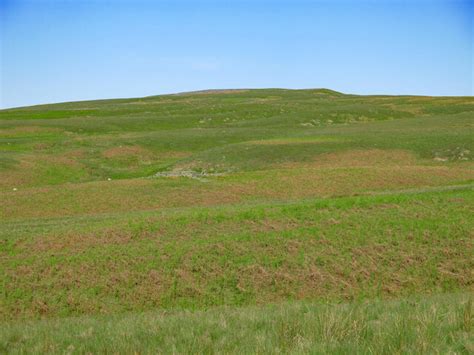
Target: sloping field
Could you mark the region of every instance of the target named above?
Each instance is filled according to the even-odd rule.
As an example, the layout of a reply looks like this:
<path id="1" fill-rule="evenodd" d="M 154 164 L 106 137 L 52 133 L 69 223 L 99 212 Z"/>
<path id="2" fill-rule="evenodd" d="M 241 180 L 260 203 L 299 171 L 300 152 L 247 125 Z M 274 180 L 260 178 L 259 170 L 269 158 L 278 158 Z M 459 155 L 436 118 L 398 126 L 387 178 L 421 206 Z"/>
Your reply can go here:
<path id="1" fill-rule="evenodd" d="M 141 98 L 56 104 L 0 111 L 0 283 L 1 351 L 110 352 L 238 352 L 243 339 L 250 339 L 244 352 L 433 352 L 473 352 L 472 297 L 474 278 L 474 101 L 472 97 L 355 96 L 327 90 L 267 90 L 213 91 Z M 99 339 L 118 339 L 113 349 Z"/>

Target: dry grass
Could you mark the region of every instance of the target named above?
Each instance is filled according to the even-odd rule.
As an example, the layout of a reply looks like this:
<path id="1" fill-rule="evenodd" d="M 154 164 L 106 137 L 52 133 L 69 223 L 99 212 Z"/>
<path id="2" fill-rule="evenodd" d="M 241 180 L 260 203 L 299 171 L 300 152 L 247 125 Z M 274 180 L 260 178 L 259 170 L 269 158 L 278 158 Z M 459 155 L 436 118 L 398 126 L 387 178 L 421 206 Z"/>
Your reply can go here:
<path id="1" fill-rule="evenodd" d="M 40 148 L 35 155 L 28 155 L 22 156 L 14 166 L 7 170 L 0 171 L 0 189 L 7 189 L 18 188 L 27 189 L 32 186 L 36 186 L 46 184 L 51 184 L 50 175 L 57 174 L 61 180 L 61 175 L 66 176 L 70 176 L 72 181 L 77 181 L 77 176 L 84 174 L 84 166 L 78 159 L 83 153 L 80 151 L 75 151 L 59 155 L 55 155 L 44 153 L 40 153 Z"/>
<path id="2" fill-rule="evenodd" d="M 150 156 L 151 152 L 139 146 L 118 146 L 107 149 L 102 153 L 105 158 L 120 158 L 137 157 L 144 158 Z"/>
<path id="3" fill-rule="evenodd" d="M 278 145 L 299 144 L 321 144 L 331 142 L 339 142 L 342 140 L 337 138 L 331 137 L 312 137 L 304 138 L 298 137 L 300 138 L 284 138 L 276 139 L 254 140 L 245 142 L 246 145 Z"/>
<path id="4" fill-rule="evenodd" d="M 9 137 L 21 136 L 26 135 L 39 135 L 49 133 L 58 133 L 63 131 L 59 128 L 35 126 L 33 125 L 31 126 L 19 126 L 7 128 L 0 129 L 0 136 Z"/>
<path id="5" fill-rule="evenodd" d="M 419 162 L 415 155 L 412 152 L 400 150 L 387 150 L 372 149 L 368 150 L 355 150 L 332 153 L 328 153 L 322 154 L 316 157 L 309 167 L 361 167 L 384 166 L 403 166 L 414 165 Z"/>

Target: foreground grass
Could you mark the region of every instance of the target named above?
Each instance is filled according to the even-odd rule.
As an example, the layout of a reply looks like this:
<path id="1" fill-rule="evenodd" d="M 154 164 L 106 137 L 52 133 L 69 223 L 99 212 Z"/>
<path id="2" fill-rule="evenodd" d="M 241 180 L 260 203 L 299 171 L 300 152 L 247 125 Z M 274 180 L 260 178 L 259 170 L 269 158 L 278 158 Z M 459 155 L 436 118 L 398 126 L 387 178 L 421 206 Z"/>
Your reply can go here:
<path id="1" fill-rule="evenodd" d="M 11 353 L 179 353 L 290 353 L 393 354 L 397 353 L 424 354 L 442 353 L 469 354 L 474 353 L 474 313 L 472 295 L 458 294 L 424 298 L 412 298 L 395 301 L 374 301 L 334 305 L 314 304 L 298 302 L 247 308 L 218 308 L 202 312 L 163 312 L 74 318 L 40 321 L 5 323 L 0 328 L 0 351 Z"/>

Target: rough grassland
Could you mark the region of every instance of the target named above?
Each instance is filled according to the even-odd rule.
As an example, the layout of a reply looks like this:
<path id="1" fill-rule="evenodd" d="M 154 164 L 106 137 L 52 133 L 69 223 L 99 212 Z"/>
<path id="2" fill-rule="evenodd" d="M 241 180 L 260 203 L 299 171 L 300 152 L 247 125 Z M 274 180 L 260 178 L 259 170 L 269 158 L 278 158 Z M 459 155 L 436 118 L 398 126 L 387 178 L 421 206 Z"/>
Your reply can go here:
<path id="1" fill-rule="evenodd" d="M 471 187 L 448 191 L 332 199 L 292 203 L 176 211 L 172 213 L 149 213 L 102 220 L 92 227 L 86 218 L 82 224 L 69 226 L 69 220 L 51 220 L 46 223 L 13 223 L 7 225 L 13 233 L 9 233 L 2 264 L 5 274 L 3 293 L 5 297 L 2 313 L 3 318 L 58 316 L 145 310 L 156 308 L 199 308 L 220 305 L 262 304 L 290 299 L 319 300 L 333 300 L 404 296 L 408 294 L 472 290 L 473 270 L 474 192 Z"/>
<path id="2" fill-rule="evenodd" d="M 474 98 L 465 97 L 354 96 L 327 90 L 269 90 L 214 91 L 131 99 L 56 104 L 0 111 L 0 318 L 0 352 L 190 352 L 248 352 L 472 353 L 472 302 L 469 295 L 474 291 Z"/>
<path id="3" fill-rule="evenodd" d="M 184 354 L 193 353 L 203 354 L 226 353 L 252 354 L 256 353 L 367 354 L 471 354 L 474 350 L 473 321 L 473 296 L 460 294 L 450 296 L 427 298 L 413 298 L 389 302 L 374 301 L 335 305 L 298 303 L 288 303 L 261 307 L 231 308 L 220 308 L 205 312 L 154 312 L 108 316 L 86 317 L 30 322 L 25 321 L 5 324 L 0 331 L 0 350 L 12 353 L 142 353 Z"/>

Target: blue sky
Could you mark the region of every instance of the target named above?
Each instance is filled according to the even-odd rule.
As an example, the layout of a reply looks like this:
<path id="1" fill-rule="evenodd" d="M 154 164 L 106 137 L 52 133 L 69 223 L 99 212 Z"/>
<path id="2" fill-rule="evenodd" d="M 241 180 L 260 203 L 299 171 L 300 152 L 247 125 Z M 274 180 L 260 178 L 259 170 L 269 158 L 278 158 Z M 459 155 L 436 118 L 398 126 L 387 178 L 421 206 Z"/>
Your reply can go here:
<path id="1" fill-rule="evenodd" d="M 331 1 L 289 0 L 155 0 L 87 0 L 0 0 L 1 80 L 0 104 L 2 108 L 45 103 L 91 99 L 142 96 L 204 89 L 281 87 L 288 88 L 329 88 L 347 93 L 374 94 L 473 95 L 473 34 L 472 23 L 473 1 L 439 0 L 335 0 Z"/>

